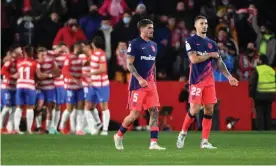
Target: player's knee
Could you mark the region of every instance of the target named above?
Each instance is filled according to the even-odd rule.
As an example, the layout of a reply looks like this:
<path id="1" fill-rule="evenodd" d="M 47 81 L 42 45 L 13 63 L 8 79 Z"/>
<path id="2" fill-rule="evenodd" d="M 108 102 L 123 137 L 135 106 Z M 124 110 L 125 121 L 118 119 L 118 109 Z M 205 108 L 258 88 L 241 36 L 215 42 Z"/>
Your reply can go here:
<path id="1" fill-rule="evenodd" d="M 204 108 L 204 114 L 207 115 L 213 115 L 213 107 L 215 107 L 211 104 L 207 105 L 205 105 Z"/>
<path id="2" fill-rule="evenodd" d="M 197 104 L 191 104 L 190 110 L 190 114 L 193 116 L 196 116 L 194 115 L 198 114 L 199 110 L 200 112 L 201 105 Z"/>
<path id="3" fill-rule="evenodd" d="M 138 120 L 139 114 L 138 113 L 132 113 L 129 115 L 129 119 L 131 122 L 132 124 L 137 118 Z"/>

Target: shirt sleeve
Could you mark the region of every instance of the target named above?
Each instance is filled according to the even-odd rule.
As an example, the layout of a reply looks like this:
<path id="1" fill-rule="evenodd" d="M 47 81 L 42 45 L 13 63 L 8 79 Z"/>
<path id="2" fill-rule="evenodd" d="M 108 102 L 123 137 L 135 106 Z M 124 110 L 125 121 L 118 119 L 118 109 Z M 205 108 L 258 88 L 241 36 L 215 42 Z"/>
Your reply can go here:
<path id="1" fill-rule="evenodd" d="M 136 45 L 136 44 L 133 40 L 129 45 L 128 47 L 127 54 L 131 56 L 135 56 L 134 57 L 138 56 Z"/>
<path id="2" fill-rule="evenodd" d="M 196 46 L 193 41 L 192 38 L 189 38 L 185 43 L 185 47 L 187 52 L 196 51 Z"/>
<path id="3" fill-rule="evenodd" d="M 70 60 L 68 59 L 66 59 L 64 63 L 64 65 L 62 69 L 62 73 L 64 76 L 64 77 L 69 79 L 73 78 L 70 73 L 69 67 L 70 65 Z"/>
<path id="4" fill-rule="evenodd" d="M 100 58 L 99 56 L 100 60 L 100 62 L 99 60 L 100 64 L 105 64 L 106 62 L 106 56 L 103 52 L 103 54 L 101 54 Z"/>
<path id="5" fill-rule="evenodd" d="M 214 52 L 219 52 L 219 48 L 216 42 L 213 42 L 214 48 Z"/>
<path id="6" fill-rule="evenodd" d="M 11 73 L 9 72 L 9 68 L 11 64 L 10 60 L 9 62 L 8 60 L 7 63 L 6 61 L 2 67 L 1 71 L 2 75 L 3 75 L 7 78 L 11 78 Z"/>

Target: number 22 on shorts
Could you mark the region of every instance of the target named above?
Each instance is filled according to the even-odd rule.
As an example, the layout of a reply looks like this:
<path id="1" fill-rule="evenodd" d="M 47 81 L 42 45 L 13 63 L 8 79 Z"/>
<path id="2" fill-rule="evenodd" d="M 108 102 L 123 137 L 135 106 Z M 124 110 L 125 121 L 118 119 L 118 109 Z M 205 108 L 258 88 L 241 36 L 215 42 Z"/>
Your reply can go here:
<path id="1" fill-rule="evenodd" d="M 194 96 L 200 96 L 202 91 L 201 90 L 200 88 L 195 87 L 191 87 L 191 95 Z"/>

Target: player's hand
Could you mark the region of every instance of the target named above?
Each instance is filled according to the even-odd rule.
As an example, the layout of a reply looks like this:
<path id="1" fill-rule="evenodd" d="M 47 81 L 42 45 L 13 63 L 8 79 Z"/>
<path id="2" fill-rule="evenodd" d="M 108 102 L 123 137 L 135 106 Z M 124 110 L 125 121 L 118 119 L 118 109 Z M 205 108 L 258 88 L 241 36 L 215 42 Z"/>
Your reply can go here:
<path id="1" fill-rule="evenodd" d="M 81 81 L 78 79 L 74 78 L 71 80 L 75 83 L 79 85 L 81 85 Z"/>
<path id="2" fill-rule="evenodd" d="M 12 75 L 12 78 L 17 79 L 19 78 L 19 73 L 16 73 Z"/>
<path id="3" fill-rule="evenodd" d="M 148 85 L 148 83 L 145 79 L 141 78 L 138 80 L 138 81 L 141 87 L 147 87 Z"/>
<path id="4" fill-rule="evenodd" d="M 87 77 L 91 77 L 92 75 L 92 73 L 84 73 L 84 76 Z"/>
<path id="5" fill-rule="evenodd" d="M 218 59 L 219 57 L 219 56 L 218 52 L 211 52 L 207 54 L 212 58 Z"/>
<path id="6" fill-rule="evenodd" d="M 230 85 L 234 86 L 238 86 L 239 81 L 235 78 L 233 76 L 229 76 L 228 78 Z"/>

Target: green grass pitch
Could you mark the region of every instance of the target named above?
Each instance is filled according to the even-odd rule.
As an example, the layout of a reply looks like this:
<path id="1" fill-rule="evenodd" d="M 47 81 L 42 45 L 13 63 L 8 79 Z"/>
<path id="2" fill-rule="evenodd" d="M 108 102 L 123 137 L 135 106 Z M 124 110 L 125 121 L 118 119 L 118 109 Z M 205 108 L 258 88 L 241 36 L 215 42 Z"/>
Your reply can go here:
<path id="1" fill-rule="evenodd" d="M 41 165 L 80 165 L 87 164 L 92 165 L 101 164 L 124 165 L 148 164 L 146 165 L 157 164 L 163 165 L 184 164 L 201 164 L 212 165 L 217 164 L 221 165 L 226 164 L 246 164 L 255 165 L 276 164 L 276 132 L 211 132 L 210 142 L 219 148 L 216 150 L 203 150 L 199 148 L 201 132 L 190 132 L 186 140 L 184 149 L 180 150 L 176 148 L 176 142 L 177 132 L 161 132 L 159 135 L 159 144 L 166 147 L 167 151 L 152 151 L 148 150 L 149 140 L 149 132 L 128 132 L 124 138 L 124 144 L 125 150 L 120 152 L 114 148 L 113 139 L 113 133 L 109 132 L 110 136 L 80 136 L 70 135 L 66 136 L 62 135 L 2 135 L 1 140 L 1 164 L 26 165 L 32 164 Z"/>

